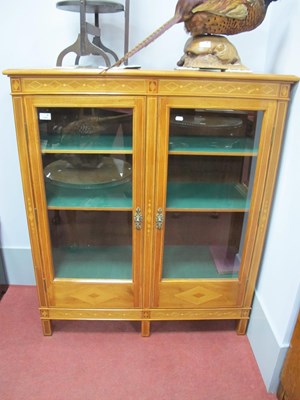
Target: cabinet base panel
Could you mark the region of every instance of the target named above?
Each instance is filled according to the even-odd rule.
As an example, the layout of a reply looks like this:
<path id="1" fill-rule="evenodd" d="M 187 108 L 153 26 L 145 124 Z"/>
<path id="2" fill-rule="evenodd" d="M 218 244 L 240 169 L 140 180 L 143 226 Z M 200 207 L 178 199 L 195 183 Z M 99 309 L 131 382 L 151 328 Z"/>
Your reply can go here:
<path id="1" fill-rule="evenodd" d="M 95 309 L 72 309 L 40 308 L 42 325 L 44 335 L 49 336 L 52 334 L 51 320 L 112 320 L 137 321 L 141 322 L 141 334 L 144 338 L 150 336 L 150 327 L 151 321 L 172 321 L 221 320 L 237 320 L 237 334 L 244 335 L 248 324 L 250 309 L 220 309 L 216 310 L 212 309 L 192 310 L 188 309 L 184 310 L 170 309 L 155 309 L 147 310 L 147 315 L 146 319 L 142 309 L 104 309 L 99 310 Z"/>

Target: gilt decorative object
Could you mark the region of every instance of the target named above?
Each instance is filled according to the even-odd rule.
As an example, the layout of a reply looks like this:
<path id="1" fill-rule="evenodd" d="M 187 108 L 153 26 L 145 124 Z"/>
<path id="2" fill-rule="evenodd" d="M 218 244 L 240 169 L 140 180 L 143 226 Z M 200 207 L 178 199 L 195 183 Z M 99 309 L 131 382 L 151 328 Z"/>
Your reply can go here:
<path id="1" fill-rule="evenodd" d="M 237 51 L 233 44 L 224 36 L 216 35 L 201 35 L 189 38 L 184 47 L 184 54 L 178 62 L 177 64 L 179 67 L 208 69 L 227 70 L 247 70 L 247 68 L 242 64 Z"/>

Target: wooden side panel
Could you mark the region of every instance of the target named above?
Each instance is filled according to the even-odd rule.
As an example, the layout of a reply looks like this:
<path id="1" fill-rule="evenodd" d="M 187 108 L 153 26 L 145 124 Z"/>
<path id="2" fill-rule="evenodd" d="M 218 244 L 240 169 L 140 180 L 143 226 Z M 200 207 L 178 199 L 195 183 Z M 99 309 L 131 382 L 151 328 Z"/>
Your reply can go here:
<path id="1" fill-rule="evenodd" d="M 14 97 L 13 101 L 15 120 L 15 124 L 21 172 L 24 196 L 30 239 L 33 260 L 39 300 L 41 306 L 47 306 L 48 302 L 47 295 L 44 284 L 44 275 L 43 264 L 41 254 L 41 246 L 36 217 L 36 202 L 33 191 L 31 170 L 32 166 L 28 147 L 27 134 L 27 124 L 23 107 L 23 99 L 20 97 Z"/>

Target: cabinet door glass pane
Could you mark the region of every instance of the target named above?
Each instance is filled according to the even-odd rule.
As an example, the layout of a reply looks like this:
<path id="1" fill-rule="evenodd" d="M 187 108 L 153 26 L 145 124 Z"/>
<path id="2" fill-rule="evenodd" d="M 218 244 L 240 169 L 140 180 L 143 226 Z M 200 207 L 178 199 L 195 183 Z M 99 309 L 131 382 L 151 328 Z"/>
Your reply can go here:
<path id="1" fill-rule="evenodd" d="M 70 151 L 74 152 L 81 151 L 105 151 L 109 149 L 128 151 L 132 150 L 132 109 L 82 108 L 40 108 L 38 111 L 38 117 L 41 140 L 42 151 Z"/>
<path id="2" fill-rule="evenodd" d="M 172 152 L 188 151 L 197 152 L 236 154 L 240 153 L 253 155 L 257 150 L 258 138 L 255 134 L 255 129 L 259 119 L 258 112 L 223 110 L 187 109 L 172 109 L 170 113 L 169 144 L 169 150 Z"/>
<path id="3" fill-rule="evenodd" d="M 43 154 L 43 165 L 48 207 L 71 207 L 96 208 L 103 207 L 130 208 L 132 205 L 132 156 L 129 154 L 88 154 L 61 153 L 57 154 Z"/>
<path id="4" fill-rule="evenodd" d="M 184 279 L 224 278 L 237 277 L 241 264 L 243 245 L 251 199 L 258 148 L 259 135 L 262 117 L 262 113 L 230 110 L 172 109 L 170 113 L 168 171 L 165 236 L 162 277 Z"/>
<path id="5" fill-rule="evenodd" d="M 241 238 L 244 218 L 245 214 L 241 212 L 205 212 L 201 213 L 187 212 L 167 212 L 163 273 L 163 278 L 192 278 L 196 279 L 207 278 L 217 278 L 236 277 L 238 272 L 241 259 Z"/>
<path id="6" fill-rule="evenodd" d="M 133 113 L 131 109 L 91 108 L 62 108 L 38 108 L 38 119 L 48 217 L 53 266 L 53 277 L 58 278 L 87 279 L 113 279 L 132 280 L 132 177 L 133 173 L 132 124 Z"/>
<path id="7" fill-rule="evenodd" d="M 54 271 L 54 277 L 59 278 L 94 279 L 121 279 L 132 280 L 132 259 L 131 212 L 106 212 L 62 210 L 49 211 L 49 223 L 51 236 Z"/>

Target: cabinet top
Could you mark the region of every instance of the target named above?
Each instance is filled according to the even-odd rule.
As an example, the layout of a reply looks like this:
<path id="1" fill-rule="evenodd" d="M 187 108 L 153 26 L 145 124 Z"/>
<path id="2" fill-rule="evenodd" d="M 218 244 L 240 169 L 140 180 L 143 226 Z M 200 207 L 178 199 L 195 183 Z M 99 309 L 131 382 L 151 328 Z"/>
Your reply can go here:
<path id="1" fill-rule="evenodd" d="M 107 71 L 96 68 L 91 68 L 73 67 L 69 68 L 55 67 L 54 68 L 44 69 L 8 69 L 3 71 L 3 74 L 12 77 L 47 77 L 100 77 L 117 77 L 156 78 L 166 78 L 183 79 L 187 78 L 210 79 L 243 80 L 254 81 L 281 81 L 293 83 L 299 81 L 299 77 L 292 75 L 260 74 L 249 72 L 215 72 L 199 70 L 186 70 L 182 69 L 176 70 L 154 70 L 132 69 L 124 69 L 120 68 L 112 69 Z"/>
<path id="2" fill-rule="evenodd" d="M 219 99 L 226 98 L 268 100 L 289 100 L 291 86 L 299 80 L 297 76 L 268 74 L 243 73 L 176 70 L 165 71 L 153 70 L 143 70 L 115 69 L 104 71 L 98 69 L 78 68 L 53 68 L 51 69 L 26 69 L 6 70 L 2 72 L 11 78 L 11 90 L 13 96 L 28 95 L 70 95 L 74 94 L 91 95 L 116 95 L 147 96 L 206 97 Z"/>

